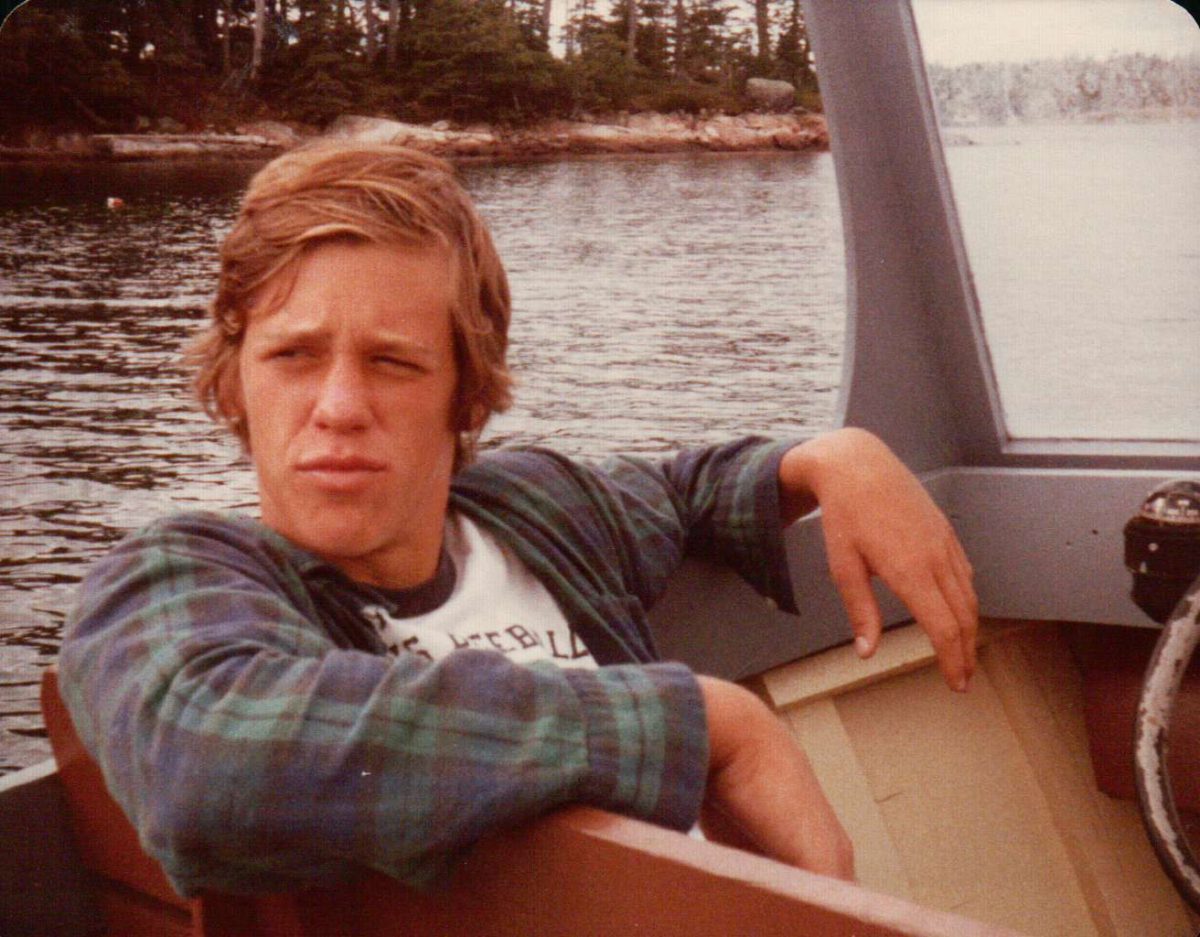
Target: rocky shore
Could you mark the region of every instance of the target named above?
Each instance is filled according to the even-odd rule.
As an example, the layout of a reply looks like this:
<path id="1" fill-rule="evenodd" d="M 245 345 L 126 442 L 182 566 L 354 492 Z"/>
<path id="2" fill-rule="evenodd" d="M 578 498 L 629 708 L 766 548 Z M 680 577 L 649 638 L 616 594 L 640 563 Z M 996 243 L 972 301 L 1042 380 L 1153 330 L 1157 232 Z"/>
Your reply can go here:
<path id="1" fill-rule="evenodd" d="M 829 147 L 823 116 L 807 113 L 721 115 L 700 117 L 682 114 L 634 113 L 605 119 L 555 120 L 520 128 L 499 128 L 482 125 L 455 127 L 445 121 L 428 125 L 409 124 L 383 118 L 345 115 L 320 133 L 307 133 L 281 123 L 266 121 L 238 126 L 235 133 L 159 133 L 68 135 L 37 147 L 0 147 L 0 160 L 135 160 L 265 158 L 317 138 L 399 143 L 452 159 L 517 159 L 592 154 L 662 153 L 696 151 L 735 152 L 820 149 Z"/>

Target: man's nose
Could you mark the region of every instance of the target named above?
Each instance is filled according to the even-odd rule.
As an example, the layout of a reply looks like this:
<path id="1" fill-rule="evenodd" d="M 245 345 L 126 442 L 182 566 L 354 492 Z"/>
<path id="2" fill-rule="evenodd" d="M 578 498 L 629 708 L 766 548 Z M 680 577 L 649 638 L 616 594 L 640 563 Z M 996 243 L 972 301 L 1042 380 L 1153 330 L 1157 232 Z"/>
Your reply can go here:
<path id="1" fill-rule="evenodd" d="M 321 381 L 313 414 L 315 422 L 323 428 L 342 431 L 359 429 L 365 427 L 369 418 L 369 403 L 367 383 L 359 363 L 339 357 L 332 361 Z"/>

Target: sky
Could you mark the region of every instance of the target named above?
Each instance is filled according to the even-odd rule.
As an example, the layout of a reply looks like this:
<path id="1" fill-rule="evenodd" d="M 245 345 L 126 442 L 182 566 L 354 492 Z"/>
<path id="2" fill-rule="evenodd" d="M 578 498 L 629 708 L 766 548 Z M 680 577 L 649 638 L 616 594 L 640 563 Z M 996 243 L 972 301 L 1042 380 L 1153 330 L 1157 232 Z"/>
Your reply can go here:
<path id="1" fill-rule="evenodd" d="M 1111 53 L 1142 52 L 1167 57 L 1200 52 L 1200 30 L 1186 10 L 1172 0 L 912 0 L 925 60 L 944 65 L 993 61 L 1019 61 L 1042 58 L 1056 59 L 1074 55 L 1104 57 Z"/>

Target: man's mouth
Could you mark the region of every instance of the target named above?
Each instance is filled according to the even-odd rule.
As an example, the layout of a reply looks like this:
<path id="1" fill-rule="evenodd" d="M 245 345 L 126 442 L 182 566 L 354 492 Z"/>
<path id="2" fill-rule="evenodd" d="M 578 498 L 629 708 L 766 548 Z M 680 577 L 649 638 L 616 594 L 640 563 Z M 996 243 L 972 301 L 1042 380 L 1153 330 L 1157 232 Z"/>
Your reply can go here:
<path id="1" fill-rule="evenodd" d="M 386 464 L 381 461 L 361 456 L 320 456 L 302 460 L 296 464 L 297 471 L 321 488 L 350 491 L 362 486 L 386 469 Z"/>

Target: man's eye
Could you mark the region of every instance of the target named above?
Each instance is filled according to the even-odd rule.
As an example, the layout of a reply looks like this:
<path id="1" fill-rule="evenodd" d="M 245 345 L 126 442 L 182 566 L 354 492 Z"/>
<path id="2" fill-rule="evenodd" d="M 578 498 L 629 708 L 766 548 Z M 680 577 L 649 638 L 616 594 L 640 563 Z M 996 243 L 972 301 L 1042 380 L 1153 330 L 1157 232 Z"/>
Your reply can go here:
<path id="1" fill-rule="evenodd" d="M 373 359 L 377 364 L 382 366 L 391 370 L 410 371 L 414 371 L 419 370 L 419 366 L 414 362 L 405 358 L 389 355 L 378 355 Z"/>

